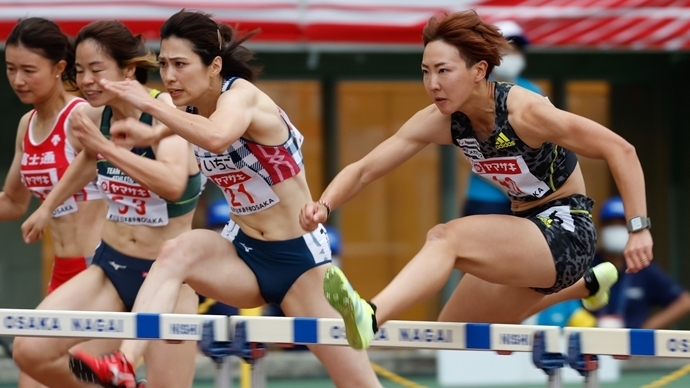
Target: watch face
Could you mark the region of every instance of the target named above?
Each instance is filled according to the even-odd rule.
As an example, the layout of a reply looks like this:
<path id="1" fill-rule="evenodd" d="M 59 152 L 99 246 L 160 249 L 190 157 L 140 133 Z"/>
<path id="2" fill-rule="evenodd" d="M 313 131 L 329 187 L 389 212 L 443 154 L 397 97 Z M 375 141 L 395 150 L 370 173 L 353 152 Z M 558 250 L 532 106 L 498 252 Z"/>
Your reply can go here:
<path id="1" fill-rule="evenodd" d="M 642 222 L 642 218 L 640 217 L 636 217 L 632 219 L 631 220 L 631 229 L 633 230 L 637 230 L 642 228 L 643 227 Z"/>

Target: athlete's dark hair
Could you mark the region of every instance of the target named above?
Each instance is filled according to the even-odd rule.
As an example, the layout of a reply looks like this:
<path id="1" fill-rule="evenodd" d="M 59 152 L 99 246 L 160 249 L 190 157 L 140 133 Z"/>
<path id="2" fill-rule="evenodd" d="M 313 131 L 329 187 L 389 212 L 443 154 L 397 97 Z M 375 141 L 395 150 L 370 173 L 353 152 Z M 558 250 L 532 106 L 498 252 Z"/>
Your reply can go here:
<path id="1" fill-rule="evenodd" d="M 221 76 L 225 78 L 231 76 L 237 76 L 251 82 L 255 81 L 261 67 L 249 63 L 254 59 L 254 53 L 241 44 L 259 32 L 259 29 L 240 36 L 237 30 L 224 23 L 216 23 L 209 14 L 197 11 L 191 11 L 183 9 L 169 18 L 161 27 L 160 34 L 162 40 L 175 37 L 189 41 L 194 52 L 199 55 L 203 63 L 207 66 L 211 64 L 215 57 L 220 56 L 222 60 Z"/>
<path id="2" fill-rule="evenodd" d="M 423 31 L 423 41 L 425 46 L 431 42 L 440 40 L 456 47 L 461 58 L 465 61 L 468 68 L 481 61 L 486 61 L 488 65 L 486 75 L 487 79 L 494 68 L 500 64 L 503 53 L 510 51 L 510 44 L 495 26 L 483 22 L 474 9 L 445 15 L 440 17 L 432 17 L 428 22 Z"/>
<path id="3" fill-rule="evenodd" d="M 74 47 L 69 37 L 63 33 L 55 22 L 47 19 L 35 17 L 22 19 L 14 26 L 6 40 L 6 46 L 21 46 L 33 51 L 55 64 L 65 60 L 66 66 L 62 76 L 63 81 L 67 81 L 71 79 L 74 71 Z"/>
<path id="4" fill-rule="evenodd" d="M 93 40 L 102 48 L 107 55 L 114 59 L 118 66 L 122 69 L 130 65 L 135 65 L 135 77 L 141 84 L 147 83 L 149 71 L 158 69 L 158 62 L 155 55 L 151 51 L 146 48 L 144 38 L 140 35 L 133 36 L 129 29 L 118 21 L 97 21 L 89 24 L 80 30 L 77 36 L 75 43 L 75 47 L 87 40 Z"/>

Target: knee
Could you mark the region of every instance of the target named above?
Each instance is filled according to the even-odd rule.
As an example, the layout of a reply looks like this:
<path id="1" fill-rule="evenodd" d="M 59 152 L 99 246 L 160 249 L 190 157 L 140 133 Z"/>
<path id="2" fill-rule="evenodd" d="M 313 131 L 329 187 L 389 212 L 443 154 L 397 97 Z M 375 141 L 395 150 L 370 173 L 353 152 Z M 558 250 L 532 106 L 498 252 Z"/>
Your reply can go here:
<path id="1" fill-rule="evenodd" d="M 51 353 L 48 346 L 41 343 L 44 339 L 32 337 L 16 337 L 13 342 L 12 355 L 14 361 L 20 369 L 26 373 L 36 369 L 38 367 L 45 364 L 46 361 L 50 361 Z"/>
<path id="2" fill-rule="evenodd" d="M 438 224 L 431 228 L 427 233 L 426 237 L 427 241 L 432 241 L 443 240 L 448 241 L 450 236 L 450 229 L 448 224 Z"/>
<path id="3" fill-rule="evenodd" d="M 179 235 L 177 238 L 165 241 L 161 246 L 160 252 L 154 264 L 155 267 L 160 268 L 187 268 L 194 263 L 195 257 L 188 240 Z"/>

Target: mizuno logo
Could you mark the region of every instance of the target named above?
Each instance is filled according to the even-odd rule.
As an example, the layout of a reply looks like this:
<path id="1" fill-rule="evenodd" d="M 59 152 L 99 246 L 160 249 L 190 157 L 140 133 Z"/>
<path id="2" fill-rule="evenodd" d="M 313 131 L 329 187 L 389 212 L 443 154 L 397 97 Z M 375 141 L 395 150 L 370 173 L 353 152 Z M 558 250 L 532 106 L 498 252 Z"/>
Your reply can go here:
<path id="1" fill-rule="evenodd" d="M 128 267 L 125 265 L 121 265 L 113 261 L 110 261 L 108 262 L 116 271 L 120 269 L 125 269 Z"/>
<path id="2" fill-rule="evenodd" d="M 501 131 L 496 139 L 495 146 L 496 149 L 501 149 L 514 146 L 516 145 L 515 141 L 511 140 L 502 132 Z"/>

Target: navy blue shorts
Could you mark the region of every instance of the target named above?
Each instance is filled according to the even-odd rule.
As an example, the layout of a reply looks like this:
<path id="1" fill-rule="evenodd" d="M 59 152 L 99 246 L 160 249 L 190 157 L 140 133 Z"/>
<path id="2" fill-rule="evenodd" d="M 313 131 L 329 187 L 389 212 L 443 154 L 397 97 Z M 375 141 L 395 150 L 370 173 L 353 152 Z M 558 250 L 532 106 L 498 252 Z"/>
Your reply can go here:
<path id="1" fill-rule="evenodd" d="M 320 225 L 315 231 L 294 239 L 282 241 L 269 241 L 257 240 L 244 234 L 236 223 L 230 221 L 223 230 L 222 235 L 233 243 L 239 256 L 249 267 L 257 278 L 261 294 L 266 302 L 280 304 L 286 294 L 297 279 L 304 273 L 312 268 L 331 262 L 331 251 L 327 232 L 324 226 Z"/>
<path id="2" fill-rule="evenodd" d="M 102 240 L 99 246 L 94 254 L 92 264 L 100 267 L 105 273 L 108 278 L 115 287 L 127 310 L 131 311 L 137 295 L 154 261 L 145 259 L 137 258 L 125 255 L 119 252 L 107 244 Z"/>

